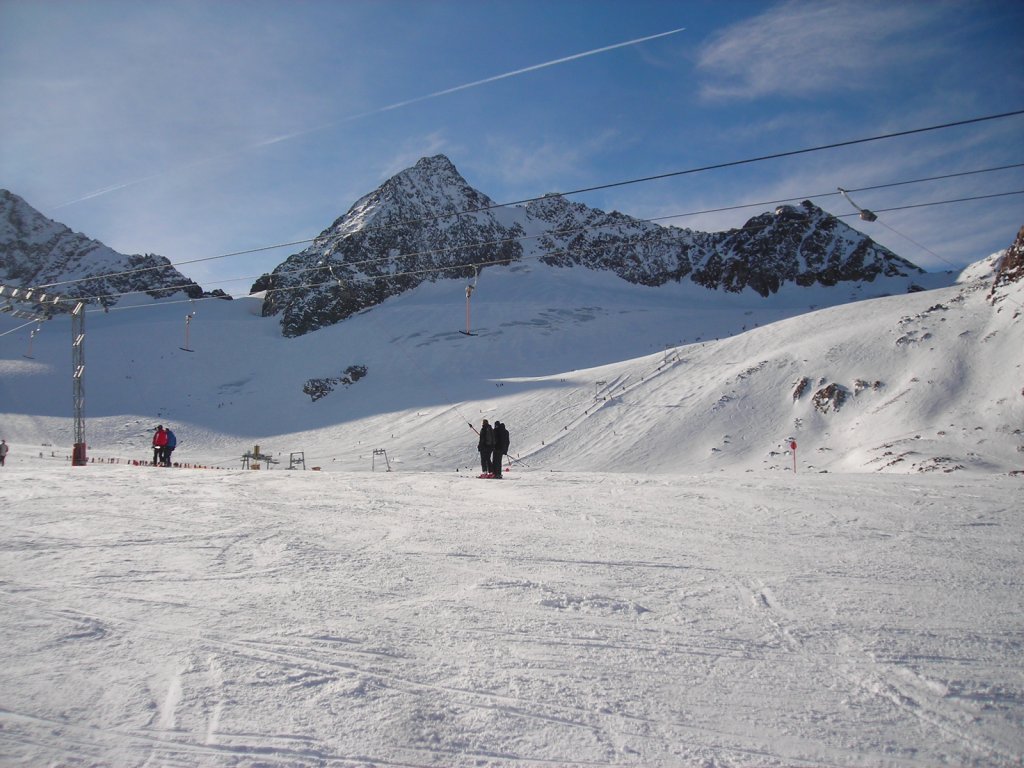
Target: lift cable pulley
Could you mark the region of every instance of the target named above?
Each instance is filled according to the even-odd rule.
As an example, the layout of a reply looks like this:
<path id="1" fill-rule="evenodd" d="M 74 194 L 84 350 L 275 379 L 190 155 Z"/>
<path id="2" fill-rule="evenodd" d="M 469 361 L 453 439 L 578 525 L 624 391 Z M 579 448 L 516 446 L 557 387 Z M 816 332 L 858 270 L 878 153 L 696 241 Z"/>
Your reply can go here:
<path id="1" fill-rule="evenodd" d="M 852 206 L 858 210 L 860 219 L 867 222 L 873 222 L 877 220 L 877 215 L 870 210 L 859 206 L 854 202 L 845 189 L 839 187 L 838 190 L 847 200 Z"/>

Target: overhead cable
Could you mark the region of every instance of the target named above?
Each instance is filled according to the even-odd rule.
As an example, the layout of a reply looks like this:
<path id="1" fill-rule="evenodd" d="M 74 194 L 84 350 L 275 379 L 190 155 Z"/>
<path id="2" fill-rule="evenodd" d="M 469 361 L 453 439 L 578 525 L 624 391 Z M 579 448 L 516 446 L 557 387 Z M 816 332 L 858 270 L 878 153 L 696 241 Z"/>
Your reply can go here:
<path id="1" fill-rule="evenodd" d="M 453 248 L 430 249 L 392 256 L 387 256 L 346 263 L 346 267 L 357 267 L 390 261 L 396 258 L 406 258 L 447 253 L 461 249 L 500 245 L 511 242 L 521 242 L 546 236 L 560 236 L 595 229 L 605 228 L 606 224 L 596 224 L 532 235 L 479 242 Z M 39 289 L 128 275 L 259 252 L 311 242 L 311 240 L 300 240 L 291 242 L 168 264 L 96 275 L 37 286 Z M 651 223 L 695 216 L 783 204 L 799 200 L 838 196 L 839 192 L 814 193 L 783 198 L 666 215 L 644 219 L 631 219 L 635 223 Z M 869 191 L 966 176 L 1024 167 L 1024 162 L 1005 165 L 853 188 L 846 191 L 852 192 Z M 206 285 L 217 285 L 248 279 L 256 280 L 260 275 L 233 278 L 212 282 Z M 319 268 L 315 266 L 283 271 L 277 273 L 283 275 L 297 274 Z M 163 288 L 155 290 L 177 290 L 192 286 L 194 282 Z M 128 295 L 148 291 L 135 291 L 117 295 Z"/>
<path id="2" fill-rule="evenodd" d="M 552 197 L 564 197 L 596 191 L 702 172 L 722 169 L 760 162 L 867 143 L 967 125 L 1024 114 L 1024 109 L 1009 112 L 885 134 L 759 156 L 745 159 L 720 163 L 622 181 L 597 185 L 560 193 L 550 193 L 545 195 L 453 213 L 442 214 L 426 219 L 415 219 L 401 224 L 427 220 L 434 220 L 457 215 L 480 212 L 511 205 L 518 205 Z"/>
<path id="3" fill-rule="evenodd" d="M 434 221 L 455 216 L 466 215 L 558 197 L 567 197 L 585 193 L 703 172 L 722 169 L 862 144 L 985 122 L 1024 114 L 1024 109 L 873 136 L 742 159 L 587 187 L 564 192 L 555 192 L 508 202 L 444 213 L 391 223 L 386 226 L 364 228 L 361 232 Z M 242 255 L 315 242 L 318 237 L 311 238 L 178 262 L 172 264 L 136 269 L 110 275 L 132 274 Z M 76 281 L 63 281 L 37 287 L 42 288 L 69 284 Z"/>
<path id="4" fill-rule="evenodd" d="M 515 261 L 537 260 L 552 256 L 571 253 L 579 248 L 569 247 L 518 259 L 506 258 L 482 262 L 475 261 L 416 269 L 377 275 L 347 275 L 348 282 L 362 282 L 374 280 L 389 280 L 400 277 L 407 277 L 440 272 L 500 265 L 506 265 Z M 876 209 L 882 213 L 1000 197 L 1024 194 L 1024 190 L 993 194 Z M 338 285 L 338 279 L 332 274 L 331 279 L 318 282 L 312 282 L 267 289 L 265 293 L 301 290 L 322 287 L 328 285 Z M 419 255 L 454 252 L 471 247 L 478 247 L 488 243 L 482 243 L 408 254 L 402 254 L 398 257 L 370 260 L 358 264 L 373 263 L 403 257 L 407 258 Z M 78 298 L 74 300 L 84 302 L 150 293 L 146 290 L 140 290 Z M 671 242 L 678 240 L 678 234 L 670 234 L 670 230 L 665 230 L 666 236 L 644 242 L 648 245 Z M 162 305 L 154 304 L 128 307 L 111 307 L 102 309 L 88 310 L 93 312 L 151 308 Z M 755 231 L 767 228 L 771 223 L 735 228 L 729 231 L 734 233 Z M 207 296 L 195 299 L 184 299 L 173 302 L 164 302 L 163 305 L 169 304 L 211 300 L 224 300 L 220 297 Z M 622 243 L 612 243 L 604 245 L 589 245 L 587 250 L 598 251 L 618 246 Z M 294 274 L 324 269 L 324 266 L 318 265 L 287 273 Z M 187 287 L 188 283 L 180 286 L 155 289 L 161 291 L 173 291 Z M 859 215 L 854 213 L 836 215 L 836 218 L 846 218 Z M 565 230 L 564 233 L 570 233 L 576 230 Z M 249 278 L 235 278 L 231 280 L 251 279 Z M 801 198 L 790 198 L 787 200 L 795 200 Z"/>

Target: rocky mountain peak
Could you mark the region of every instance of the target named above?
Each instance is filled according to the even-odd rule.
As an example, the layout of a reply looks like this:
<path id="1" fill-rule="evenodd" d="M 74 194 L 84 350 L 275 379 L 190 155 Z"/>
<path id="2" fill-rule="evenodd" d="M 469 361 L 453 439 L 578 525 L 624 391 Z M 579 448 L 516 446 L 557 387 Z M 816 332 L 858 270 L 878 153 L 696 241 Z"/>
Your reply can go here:
<path id="1" fill-rule="evenodd" d="M 921 269 L 807 200 L 797 206 L 785 205 L 751 218 L 742 228 L 724 233 L 718 247 L 734 254 L 745 269 L 754 269 L 768 280 L 750 286 L 763 295 L 775 292 L 783 282 L 792 281 L 799 285 L 823 284 L 832 286 L 841 281 L 872 280 L 879 276 L 896 277 L 922 273 Z"/>
<path id="2" fill-rule="evenodd" d="M 6 190 L 0 190 L 0 281 L 27 288 L 55 284 L 54 291 L 72 298 L 98 297 L 91 300 L 106 306 L 115 305 L 123 293 L 147 293 L 156 299 L 182 292 L 191 298 L 204 296 L 202 288 L 176 270 L 166 258 L 152 254 L 124 255 L 43 215 L 19 196 Z M 213 295 L 228 297 L 222 291 L 216 291 Z"/>
<path id="3" fill-rule="evenodd" d="M 372 227 L 415 226 L 465 211 L 479 210 L 493 206 L 494 202 L 470 186 L 447 157 L 443 155 L 421 158 L 413 167 L 403 170 L 387 180 L 377 189 L 361 198 L 321 236 L 346 235 Z"/>
<path id="4" fill-rule="evenodd" d="M 442 177 L 447 175 L 466 183 L 452 161 L 445 154 L 438 154 L 433 156 L 425 157 L 420 158 L 411 169 L 404 171 L 398 175 L 414 173 L 435 177 Z"/>
<path id="5" fill-rule="evenodd" d="M 59 231 L 65 227 L 41 214 L 30 206 L 23 198 L 5 189 L 0 189 L 0 247 L 8 246 L 24 236 L 34 241 L 48 237 L 51 233 Z"/>
<path id="6" fill-rule="evenodd" d="M 787 283 L 834 285 L 843 281 L 872 281 L 879 277 L 908 277 L 923 271 L 807 200 L 752 217 L 742 228 L 711 234 L 659 225 L 616 212 L 608 213 L 552 193 L 522 206 L 497 206 L 489 197 L 470 186 L 447 157 L 440 155 L 421 159 L 361 199 L 301 253 L 292 256 L 253 286 L 253 292 L 266 291 L 263 315 L 282 314 L 282 331 L 289 336 L 300 335 L 336 322 L 426 281 L 471 276 L 477 267 L 531 258 L 555 266 L 609 271 L 630 282 L 651 286 L 688 280 L 713 290 L 739 292 L 750 289 L 767 298 Z"/>
<path id="7" fill-rule="evenodd" d="M 378 189 L 364 196 L 304 251 L 289 257 L 270 274 L 262 276 L 253 286 L 252 292 L 265 291 L 263 315 L 282 314 L 282 330 L 286 336 L 296 336 L 332 324 L 428 280 L 462 277 L 472 274 L 475 265 L 518 260 L 523 251 L 516 239 L 524 234 L 518 226 L 505 226 L 495 217 L 493 201 L 469 185 L 445 155 L 425 158 L 384 182 Z"/>
<path id="8" fill-rule="evenodd" d="M 404 198 L 431 205 L 436 214 L 445 214 L 494 205 L 493 201 L 469 185 L 449 159 L 444 154 L 420 159 L 413 167 L 400 172 L 392 177 L 382 185 L 379 191 L 393 203 Z"/>

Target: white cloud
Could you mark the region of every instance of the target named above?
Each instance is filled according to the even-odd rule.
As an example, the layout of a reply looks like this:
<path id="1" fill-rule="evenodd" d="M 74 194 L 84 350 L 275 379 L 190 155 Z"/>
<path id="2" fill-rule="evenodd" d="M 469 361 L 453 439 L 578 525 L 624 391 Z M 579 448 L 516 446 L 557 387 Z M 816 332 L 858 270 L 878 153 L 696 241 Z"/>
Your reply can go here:
<path id="1" fill-rule="evenodd" d="M 776 94 L 791 95 L 811 95 L 836 90 L 871 88 L 873 78 L 883 77 L 886 69 L 912 58 L 928 58 L 939 49 L 924 36 L 901 39 L 899 46 L 892 43 L 907 33 L 918 31 L 936 18 L 936 6 L 898 3 L 828 1 L 813 3 L 791 1 L 725 29 L 701 49 L 697 66 L 709 79 L 701 86 L 701 95 L 708 99 L 752 99 Z"/>
<path id="2" fill-rule="evenodd" d="M 380 182 L 415 165 L 420 159 L 444 153 L 458 165 L 457 158 L 452 158 L 453 150 L 451 145 L 442 132 L 436 131 L 424 135 L 412 137 L 403 141 L 396 151 L 388 158 L 381 170 Z M 359 195 L 366 194 L 372 191 L 372 187 L 368 187 Z"/>
<path id="3" fill-rule="evenodd" d="M 590 183 L 596 158 L 623 139 L 617 130 L 608 129 L 589 136 L 573 137 L 571 141 L 563 137 L 546 136 L 541 140 L 519 144 L 506 136 L 490 138 L 485 153 L 488 158 L 485 172 L 494 179 L 495 186 L 504 187 L 517 197 L 567 191 L 564 187 L 573 180 L 582 180 L 581 184 Z"/>

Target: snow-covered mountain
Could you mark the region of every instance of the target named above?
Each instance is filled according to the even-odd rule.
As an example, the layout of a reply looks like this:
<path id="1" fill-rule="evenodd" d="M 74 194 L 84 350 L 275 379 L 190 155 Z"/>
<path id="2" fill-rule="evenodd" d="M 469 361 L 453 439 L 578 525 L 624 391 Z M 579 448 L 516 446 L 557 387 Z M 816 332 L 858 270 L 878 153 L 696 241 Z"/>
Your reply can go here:
<path id="1" fill-rule="evenodd" d="M 279 452 L 301 447 L 333 468 L 361 468 L 371 448 L 384 448 L 409 469 L 449 469 L 472 464 L 472 425 L 496 415 L 512 428 L 514 450 L 540 467 L 645 471 L 785 468 L 789 440 L 797 439 L 807 464 L 832 471 L 962 469 L 1005 471 L 1020 468 L 1022 433 L 1020 243 L 965 270 L 961 276 L 923 273 L 807 203 L 754 218 L 750 228 L 717 236 L 663 228 L 548 197 L 521 208 L 498 207 L 463 183 L 447 159 L 431 157 L 360 201 L 307 251 L 288 260 L 268 279 L 267 294 L 229 302 L 158 298 L 145 297 L 86 312 L 86 413 L 91 451 L 132 456 L 146 451 L 153 422 L 173 422 L 182 436 L 181 457 L 231 463 L 255 442 Z M 0 312 L 0 436 L 30 444 L 66 445 L 72 398 L 67 317 L 32 327 Z M 98 281 L 153 280 L 151 272 L 99 277 L 134 262 L 39 215 L 13 195 L 6 195 L 4 279 L 31 285 L 93 273 Z M 85 294 L 124 290 L 122 283 L 68 284 Z M 151 297 L 173 293 L 146 283 Z M 289 333 L 267 306 L 283 312 Z M 317 283 L 288 293 L 282 285 Z M 387 260 L 363 259 L 366 253 L 387 254 Z"/>
<path id="2" fill-rule="evenodd" d="M 124 293 L 147 294 L 155 298 L 171 296 L 179 292 L 196 299 L 204 295 L 202 288 L 175 269 L 167 259 L 153 254 L 123 255 L 103 244 L 46 217 L 18 196 L 0 188 L 0 280 L 18 287 L 52 287 L 52 292 L 72 298 L 97 297 L 92 301 L 107 307 L 115 306 Z M 216 290 L 212 295 L 227 296 Z"/>
<path id="3" fill-rule="evenodd" d="M 463 335 L 465 280 L 429 281 L 338 324 L 295 338 L 282 337 L 276 318 L 261 316 L 260 298 L 151 304 L 86 313 L 86 433 L 92 455 L 144 459 L 155 423 L 172 423 L 180 439 L 180 460 L 234 466 L 253 444 L 279 457 L 298 450 L 324 469 L 367 469 L 379 448 L 402 470 L 449 471 L 473 467 L 476 435 L 469 429 L 483 418 L 503 420 L 512 432 L 513 453 L 533 468 L 636 472 L 790 470 L 789 440 L 798 441 L 801 468 L 846 472 L 939 470 L 1004 472 L 1021 469 L 1024 420 L 1022 391 L 1024 282 L 1013 282 L 991 290 L 1000 259 L 992 256 L 968 270 L 964 282 L 947 287 L 857 302 L 863 283 L 783 287 L 770 296 L 713 292 L 687 281 L 653 288 L 624 281 L 612 273 L 525 261 L 486 270 L 473 297 L 473 336 Z M 0 436 L 27 446 L 70 446 L 71 382 L 68 318 L 48 322 L 31 342 L 28 327 L 0 336 Z M 15 321 L 0 314 L 0 334 L 13 330 Z M 183 315 L 193 313 L 189 345 Z"/>
<path id="4" fill-rule="evenodd" d="M 982 259 L 959 275 L 921 275 L 912 294 L 900 274 L 827 285 L 784 282 L 773 292 L 710 290 L 687 279 L 653 287 L 612 272 L 524 259 L 486 269 L 472 297 L 472 336 L 461 334 L 467 277 L 428 280 L 336 324 L 288 339 L 257 296 L 231 301 L 142 298 L 84 312 L 86 432 L 91 466 L 70 468 L 73 340 L 67 315 L 29 326 L 0 312 L 0 435 L 12 448 L 0 478 L 5 645 L 0 657 L 0 752 L 18 765 L 364 765 L 641 765 L 659 768 L 784 765 L 1019 766 L 1022 740 L 1020 476 L 1024 475 L 1024 232 L 1009 251 Z M 503 481 L 480 480 L 474 428 L 485 418 L 509 425 L 513 462 Z M 172 426 L 180 439 L 174 460 L 217 470 L 142 468 L 156 423 Z M 254 452 L 264 467 L 325 470 L 234 472 Z"/>
<path id="5" fill-rule="evenodd" d="M 280 315 L 284 335 L 297 336 L 332 324 L 429 280 L 472 276 L 490 265 L 535 261 L 561 267 L 581 266 L 610 273 L 637 285 L 658 286 L 685 281 L 713 290 L 736 293 L 749 289 L 766 298 L 787 285 L 835 285 L 841 282 L 869 284 L 879 277 L 902 278 L 899 288 L 888 282 L 885 292 L 915 290 L 923 271 L 808 201 L 756 216 L 742 228 L 720 233 L 704 233 L 676 227 L 664 227 L 616 212 L 606 213 L 552 194 L 523 206 L 500 206 L 469 185 L 446 156 L 424 158 L 358 201 L 302 252 L 289 257 L 270 274 L 258 279 L 252 292 L 265 292 L 264 315 Z"/>
<path id="6" fill-rule="evenodd" d="M 460 334 L 463 280 L 429 282 L 332 327 L 286 339 L 255 298 L 182 304 L 163 301 L 87 313 L 87 437 L 94 465 L 71 468 L 69 317 L 48 321 L 29 360 L 11 319 L 0 314 L 0 434 L 13 447 L 0 477 L 4 643 L 0 656 L 0 751 L 15 765 L 167 765 L 214 768 L 243 765 L 643 766 L 665 768 L 900 765 L 1019 766 L 1023 748 L 1021 471 L 1024 467 L 1024 281 L 1004 281 L 1006 260 L 994 256 L 973 266 L 956 286 L 808 310 L 808 304 L 850 298 L 856 286 L 785 286 L 766 300 L 748 290 L 723 307 L 722 296 L 686 282 L 653 290 L 606 273 L 526 262 L 488 270 L 475 295 L 475 338 Z M 484 418 L 509 425 L 514 462 L 502 481 L 480 480 L 474 426 Z M 212 470 L 142 468 L 157 422 L 178 432 L 177 461 Z M 244 453 L 270 456 L 272 471 L 238 471 Z M 180 350 L 185 312 L 195 311 L 190 351 Z"/>

